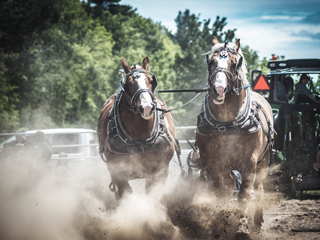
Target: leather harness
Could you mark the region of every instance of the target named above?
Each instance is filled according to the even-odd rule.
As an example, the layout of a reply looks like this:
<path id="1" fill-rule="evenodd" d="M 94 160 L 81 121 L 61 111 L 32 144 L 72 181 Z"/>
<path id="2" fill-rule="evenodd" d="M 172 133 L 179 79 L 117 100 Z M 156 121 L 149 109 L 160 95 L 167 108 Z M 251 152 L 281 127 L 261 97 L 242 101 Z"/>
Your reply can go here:
<path id="1" fill-rule="evenodd" d="M 249 88 L 249 84 L 242 87 L 234 87 L 238 79 L 238 71 L 242 65 L 243 57 L 241 56 L 234 74 L 227 68 L 216 68 L 211 74 L 209 70 L 208 84 L 207 88 L 213 87 L 211 81 L 215 77 L 218 72 L 222 72 L 226 75 L 229 84 L 232 84 L 232 91 L 239 95 L 239 92 L 245 89 L 246 95 L 244 102 L 235 120 L 231 122 L 220 122 L 213 113 L 209 104 L 209 91 L 205 94 L 200 113 L 197 119 L 197 133 L 202 135 L 211 136 L 241 134 L 249 134 L 257 132 L 262 128 L 268 139 L 266 146 L 257 163 L 258 164 L 262 163 L 264 159 L 263 157 L 268 149 L 272 151 L 273 138 L 272 137 L 274 130 L 270 121 L 265 111 L 259 103 L 251 99 L 251 89 Z M 215 51 L 214 53 L 221 51 L 220 56 L 224 58 L 228 56 L 227 52 L 230 52 L 236 55 L 237 53 L 227 48 L 227 41 L 223 48 Z M 262 120 L 260 111 L 262 112 L 267 122 L 268 126 L 265 126 Z M 211 60 L 209 59 L 208 52 L 206 55 L 206 63 L 208 67 Z"/>
<path id="2" fill-rule="evenodd" d="M 119 154 L 136 153 L 140 153 L 149 152 L 157 150 L 158 151 L 167 148 L 170 144 L 173 139 L 167 128 L 164 114 L 161 114 L 157 111 L 154 112 L 155 116 L 152 132 L 149 139 L 141 140 L 134 140 L 129 134 L 125 128 L 122 121 L 119 113 L 120 99 L 122 92 L 119 94 L 117 94 L 114 105 L 110 111 L 108 118 L 109 119 L 107 127 L 108 135 L 105 144 L 104 149 L 108 148 L 111 152 Z M 158 108 L 161 108 L 160 104 L 157 103 Z"/>
<path id="3" fill-rule="evenodd" d="M 241 108 L 238 115 L 233 122 L 219 122 L 214 114 L 210 108 L 209 103 L 209 93 L 206 94 L 203 102 L 200 114 L 198 115 L 197 126 L 197 132 L 202 135 L 211 136 L 221 135 L 244 134 L 255 133 L 261 129 L 260 123 L 257 119 L 256 103 L 251 101 L 251 91 L 248 87 L 246 90 L 246 95 L 244 103 Z"/>

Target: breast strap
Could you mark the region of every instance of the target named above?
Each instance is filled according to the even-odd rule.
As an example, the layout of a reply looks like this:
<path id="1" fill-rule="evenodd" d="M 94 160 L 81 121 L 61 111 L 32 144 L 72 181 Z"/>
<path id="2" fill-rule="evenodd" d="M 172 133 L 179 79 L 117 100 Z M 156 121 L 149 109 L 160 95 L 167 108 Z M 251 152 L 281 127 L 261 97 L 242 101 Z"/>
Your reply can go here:
<path id="1" fill-rule="evenodd" d="M 251 89 L 247 88 L 245 100 L 237 116 L 234 121 L 230 122 L 220 122 L 213 113 L 210 107 L 209 102 L 209 93 L 206 94 L 203 102 L 200 114 L 198 115 L 197 128 L 197 132 L 202 135 L 211 136 L 221 135 L 244 134 L 254 133 L 260 130 L 261 126 L 257 118 L 258 117 L 257 108 L 257 103 L 251 100 Z"/>
<path id="2" fill-rule="evenodd" d="M 167 127 L 165 123 L 165 115 L 160 115 L 158 111 L 155 111 L 155 118 L 152 131 L 150 137 L 144 140 L 134 140 L 127 131 L 123 124 L 122 120 L 119 116 L 119 110 L 120 102 L 116 100 L 114 105 L 110 111 L 109 116 L 108 126 L 107 127 L 108 133 L 104 149 L 108 148 L 111 152 L 120 154 L 131 153 L 142 153 L 166 148 L 170 143 L 173 139 L 171 135 L 168 131 Z M 156 107 L 161 108 L 160 104 L 158 102 Z"/>

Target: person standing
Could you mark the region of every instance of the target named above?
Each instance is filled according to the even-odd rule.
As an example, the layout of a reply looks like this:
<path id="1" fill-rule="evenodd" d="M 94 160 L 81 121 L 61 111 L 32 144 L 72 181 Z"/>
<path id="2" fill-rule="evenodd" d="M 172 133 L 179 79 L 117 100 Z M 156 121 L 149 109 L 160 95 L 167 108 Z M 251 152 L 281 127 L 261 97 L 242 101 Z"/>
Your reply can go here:
<path id="1" fill-rule="evenodd" d="M 38 167 L 43 168 L 43 169 L 46 168 L 47 161 L 51 159 L 51 155 L 53 154 L 53 149 L 52 149 L 48 139 L 46 138 L 44 133 L 41 131 L 37 131 L 34 136 L 34 139 L 37 147 L 36 150 L 35 154 L 36 160 Z"/>

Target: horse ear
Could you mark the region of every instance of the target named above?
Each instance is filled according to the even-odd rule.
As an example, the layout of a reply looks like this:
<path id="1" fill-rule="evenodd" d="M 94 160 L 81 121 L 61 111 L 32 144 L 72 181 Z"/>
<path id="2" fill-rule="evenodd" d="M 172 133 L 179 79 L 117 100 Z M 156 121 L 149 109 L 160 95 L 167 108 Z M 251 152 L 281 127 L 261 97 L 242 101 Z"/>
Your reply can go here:
<path id="1" fill-rule="evenodd" d="M 131 70 L 131 68 L 125 59 L 121 58 L 123 59 L 121 59 L 122 67 L 124 70 L 126 74 L 130 72 Z"/>
<path id="2" fill-rule="evenodd" d="M 142 65 L 142 66 L 147 72 L 149 69 L 150 63 L 149 58 L 147 55 L 143 60 Z"/>
<path id="3" fill-rule="evenodd" d="M 240 44 L 240 39 L 237 39 L 236 44 L 235 42 L 236 48 L 237 53 L 239 50 L 241 45 Z"/>
<path id="4" fill-rule="evenodd" d="M 219 44 L 219 43 L 218 39 L 214 36 L 212 42 L 212 46 L 216 45 L 214 44 Z"/>

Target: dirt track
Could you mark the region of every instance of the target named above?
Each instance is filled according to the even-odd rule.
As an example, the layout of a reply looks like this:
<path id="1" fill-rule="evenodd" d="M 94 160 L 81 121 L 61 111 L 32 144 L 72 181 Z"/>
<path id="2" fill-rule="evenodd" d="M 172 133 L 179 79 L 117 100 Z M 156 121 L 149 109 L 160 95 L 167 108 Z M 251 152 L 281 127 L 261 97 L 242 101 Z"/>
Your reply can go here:
<path id="1" fill-rule="evenodd" d="M 113 194 L 108 190 L 109 179 L 102 174 L 99 189 L 95 188 L 92 182 L 83 176 L 77 176 L 77 182 L 72 180 L 62 181 L 53 177 L 55 168 L 44 172 L 43 176 L 39 176 L 36 184 L 30 182 L 30 172 L 10 166 L 0 169 L 0 239 L 11 240 L 23 239 L 27 240 L 86 239 L 90 240 L 103 239 L 213 239 L 234 239 L 235 233 L 241 214 L 233 204 L 226 204 L 215 198 L 200 191 L 196 194 L 189 186 L 188 183 L 174 182 L 172 177 L 168 179 L 166 191 L 167 198 L 166 207 L 158 202 L 159 198 L 156 191 L 152 196 L 146 196 L 143 190 L 145 181 L 139 180 L 133 183 L 134 194 L 127 197 L 120 203 L 116 205 Z M 260 205 L 264 207 L 265 231 L 258 232 L 251 230 L 251 239 L 320 239 L 320 200 L 286 200 L 280 193 L 266 194 L 265 200 Z M 108 173 L 106 167 L 102 173 Z"/>
<path id="2" fill-rule="evenodd" d="M 284 198 L 281 194 L 270 193 L 266 195 L 264 214 L 264 230 L 258 232 L 254 230 L 251 231 L 251 239 L 300 239 L 320 239 L 320 200 L 289 200 Z M 183 235 L 187 239 L 235 239 L 235 233 L 238 221 L 236 217 L 240 217 L 239 212 L 224 208 L 212 209 L 209 204 L 205 204 L 200 207 L 194 206 L 176 209 L 176 213 L 171 215 L 172 222 L 179 226 Z"/>

